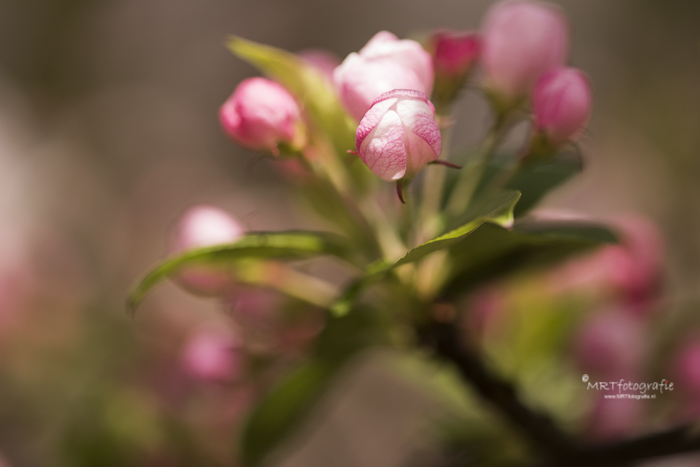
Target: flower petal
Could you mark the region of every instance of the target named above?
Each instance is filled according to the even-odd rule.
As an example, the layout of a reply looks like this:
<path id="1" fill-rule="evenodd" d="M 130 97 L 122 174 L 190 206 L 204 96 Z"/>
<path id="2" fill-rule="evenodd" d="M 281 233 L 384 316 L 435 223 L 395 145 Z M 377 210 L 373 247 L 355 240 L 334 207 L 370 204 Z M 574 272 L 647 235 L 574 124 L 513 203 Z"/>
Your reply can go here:
<path id="1" fill-rule="evenodd" d="M 414 99 L 401 99 L 396 105 L 397 112 L 405 129 L 405 144 L 408 155 L 407 160 L 407 175 L 412 176 L 416 174 L 427 164 L 437 159 L 441 152 L 441 136 L 431 108 L 425 101 Z"/>
<path id="2" fill-rule="evenodd" d="M 406 172 L 406 151 L 404 145 L 404 130 L 401 120 L 395 111 L 389 110 L 383 116 L 369 138 L 365 138 L 359 150 L 361 158 L 374 174 L 387 181 L 402 179 Z"/>

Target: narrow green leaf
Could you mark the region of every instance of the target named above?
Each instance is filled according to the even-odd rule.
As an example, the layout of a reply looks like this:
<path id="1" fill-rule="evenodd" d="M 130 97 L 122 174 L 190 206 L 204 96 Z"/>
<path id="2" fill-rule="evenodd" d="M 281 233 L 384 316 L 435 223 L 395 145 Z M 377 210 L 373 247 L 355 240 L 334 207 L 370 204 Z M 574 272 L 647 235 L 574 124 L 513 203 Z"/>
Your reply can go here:
<path id="1" fill-rule="evenodd" d="M 366 287 L 380 279 L 386 273 L 397 267 L 419 261 L 432 253 L 452 246 L 462 241 L 485 223 L 491 223 L 503 227 L 509 227 L 513 222 L 513 212 L 521 193 L 514 191 L 505 191 L 478 203 L 466 212 L 461 218 L 461 225 L 438 237 L 413 248 L 397 261 L 393 263 L 382 261 L 373 264 L 366 270 L 365 275 L 351 282 L 343 294 L 331 307 L 331 312 L 338 316 L 345 314 Z"/>
<path id="2" fill-rule="evenodd" d="M 548 193 L 579 173 L 582 168 L 581 155 L 576 151 L 570 151 L 559 154 L 552 160 L 523 167 L 509 183 L 508 188 L 522 191 L 522 197 L 515 210 L 515 216 L 520 217 L 536 206 L 539 201 Z"/>
<path id="3" fill-rule="evenodd" d="M 331 136 L 336 151 L 340 154 L 345 154 L 346 150 L 354 148 L 354 142 L 355 124 L 343 108 L 335 92 L 318 70 L 307 64 L 295 55 L 284 50 L 250 41 L 234 36 L 227 41 L 227 47 L 236 55 L 259 69 L 266 74 L 282 84 L 291 92 L 296 95 L 306 108 L 317 126 L 322 129 L 324 133 Z"/>
<path id="4" fill-rule="evenodd" d="M 352 313 L 342 318 L 330 318 L 325 328 L 316 340 L 316 346 L 312 356 L 281 380 L 262 400 L 249 416 L 243 428 L 240 442 L 241 456 L 245 465 L 253 467 L 262 464 L 277 447 L 288 439 L 305 419 L 339 374 L 351 360 L 370 346 L 383 343 L 385 339 L 379 330 L 381 326 L 377 321 L 378 310 L 359 308 Z"/>
<path id="5" fill-rule="evenodd" d="M 516 191 L 505 191 L 485 200 L 477 204 L 466 212 L 457 223 L 458 227 L 436 238 L 422 244 L 412 249 L 402 258 L 391 267 L 396 267 L 418 261 L 433 252 L 447 248 L 462 240 L 483 224 L 487 222 L 507 228 L 513 224 L 513 212 L 520 198 L 520 193 Z"/>
<path id="6" fill-rule="evenodd" d="M 289 433 L 303 418 L 310 405 L 319 395 L 332 372 L 329 366 L 315 360 L 309 360 L 291 373 L 272 390 L 255 409 L 249 418 L 243 430 L 241 441 L 241 456 L 245 466 L 257 466 Z"/>
<path id="7" fill-rule="evenodd" d="M 347 259 L 346 241 L 341 237 L 334 234 L 298 231 L 288 231 L 286 232 L 249 233 L 236 242 L 191 250 L 162 262 L 148 273 L 130 293 L 127 302 L 129 309 L 133 310 L 154 287 L 165 280 L 174 276 L 184 267 L 195 264 L 224 264 L 234 266 L 236 260 L 251 259 L 299 259 L 317 255 L 332 254 Z"/>
<path id="8" fill-rule="evenodd" d="M 452 278 L 443 292 L 446 296 L 459 294 L 480 283 L 524 268 L 554 263 L 605 243 L 616 243 L 617 239 L 611 231 L 603 226 L 589 223 L 573 222 L 552 222 L 518 221 L 510 231 L 496 225 L 485 225 L 463 242 L 451 249 L 451 256 L 453 265 Z"/>

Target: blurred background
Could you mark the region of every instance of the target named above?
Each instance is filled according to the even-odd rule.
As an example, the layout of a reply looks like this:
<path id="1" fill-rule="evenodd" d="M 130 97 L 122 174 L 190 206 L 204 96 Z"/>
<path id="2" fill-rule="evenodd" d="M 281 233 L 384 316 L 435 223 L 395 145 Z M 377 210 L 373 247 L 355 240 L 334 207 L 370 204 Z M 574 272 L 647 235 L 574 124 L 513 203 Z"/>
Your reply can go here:
<path id="1" fill-rule="evenodd" d="M 324 48 L 344 58 L 382 28 L 403 37 L 416 36 L 436 28 L 476 29 L 490 1 L 359 0 L 351 2 L 259 0 L 255 2 L 174 0 L 0 0 L 0 454 L 9 466 L 233 465 L 234 424 L 245 412 L 248 388 L 201 384 L 179 371 L 179 356 L 193 328 L 220 320 L 217 301 L 197 299 L 169 285 L 150 298 L 135 319 L 128 318 L 123 305 L 128 290 L 145 270 L 167 254 L 173 222 L 186 208 L 199 203 L 213 204 L 234 213 L 250 230 L 283 229 L 309 225 L 305 213 L 295 207 L 283 177 L 266 161 L 229 141 L 220 129 L 216 111 L 238 83 L 256 71 L 227 52 L 223 43 L 229 33 L 294 51 Z M 587 164 L 585 173 L 546 199 L 546 206 L 580 211 L 605 219 L 625 213 L 645 216 L 657 224 L 663 238 L 664 300 L 659 321 L 671 342 L 677 329 L 685 326 L 700 300 L 700 111 L 700 34 L 697 27 L 700 3 L 681 1 L 633 0 L 560 1 L 572 24 L 572 63 L 589 73 L 595 92 L 594 116 L 582 144 Z M 285 465 L 326 465 L 312 460 L 345 453 L 331 465 L 408 465 L 407 454 L 431 457 L 431 446 L 413 442 L 420 429 L 406 422 L 410 413 L 420 417 L 435 411 L 435 401 L 369 365 L 349 380 L 353 390 L 340 395 L 322 423 L 332 432 L 314 430 L 278 463 Z M 468 92 L 457 107 L 458 127 L 452 144 L 456 149 L 476 144 L 487 126 L 489 109 L 479 95 Z M 380 411 L 356 409 L 369 401 Z"/>

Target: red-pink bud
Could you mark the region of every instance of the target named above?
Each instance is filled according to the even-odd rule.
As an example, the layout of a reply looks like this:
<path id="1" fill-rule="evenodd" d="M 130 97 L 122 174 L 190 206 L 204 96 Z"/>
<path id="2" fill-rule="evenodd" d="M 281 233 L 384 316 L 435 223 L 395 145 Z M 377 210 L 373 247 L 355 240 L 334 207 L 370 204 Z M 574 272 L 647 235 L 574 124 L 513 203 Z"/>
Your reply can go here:
<path id="1" fill-rule="evenodd" d="M 182 358 L 184 367 L 188 373 L 196 378 L 204 380 L 221 381 L 235 379 L 242 372 L 242 358 L 239 340 L 230 332 L 216 328 L 203 328 L 190 337 L 184 349 Z"/>
<path id="2" fill-rule="evenodd" d="M 303 144 L 305 139 L 299 106 L 293 97 L 286 89 L 276 82 L 264 78 L 256 77 L 242 81 L 231 96 L 221 107 L 219 115 L 221 123 L 225 131 L 234 139 L 241 144 L 252 149 L 277 151 L 278 144 L 285 144 L 299 149 Z"/>
<path id="3" fill-rule="evenodd" d="M 535 126 L 536 130 L 543 133 L 551 145 L 557 146 L 569 140 L 575 139 L 583 129 L 590 116 L 592 100 L 591 90 L 588 78 L 582 71 L 574 68 L 558 67 L 543 74 L 536 84 L 534 95 L 534 106 Z"/>
<path id="4" fill-rule="evenodd" d="M 441 152 L 441 135 L 434 117 L 435 109 L 424 93 L 415 90 L 397 89 L 381 95 L 373 102 L 370 109 L 361 120 L 356 133 L 356 145 L 359 156 L 374 174 L 387 181 L 394 181 L 406 178 L 411 179 L 429 163 L 437 159 Z"/>
<path id="5" fill-rule="evenodd" d="M 478 56 L 481 46 L 481 41 L 478 34 L 471 32 L 438 31 L 432 35 L 429 41 L 433 55 L 436 85 L 442 81 L 459 81 L 470 71 Z"/>
<path id="6" fill-rule="evenodd" d="M 174 251 L 181 252 L 193 249 L 222 244 L 233 243 L 243 235 L 244 230 L 237 220 L 226 212 L 211 206 L 201 205 L 190 208 L 179 220 L 174 234 Z M 178 276 L 179 282 L 193 292 L 204 294 L 217 294 L 232 284 L 232 279 L 228 273 L 214 266 L 206 265 L 192 265 L 183 270 Z"/>
<path id="7" fill-rule="evenodd" d="M 487 12 L 482 29 L 483 46 L 481 56 L 487 86 L 504 105 L 512 105 L 520 99 L 528 96 L 540 75 L 549 69 L 564 64 L 568 53 L 568 27 L 566 19 L 557 6 L 547 3 L 515 0 L 497 3 Z"/>
<path id="8" fill-rule="evenodd" d="M 334 82 L 342 102 L 353 117 L 360 120 L 378 96 L 394 89 L 413 89 L 428 95 L 432 92 L 434 77 L 431 55 L 425 51 L 419 43 L 411 40 L 400 40 L 394 35 L 385 31 L 377 33 L 358 53 L 351 53 L 334 72 Z"/>

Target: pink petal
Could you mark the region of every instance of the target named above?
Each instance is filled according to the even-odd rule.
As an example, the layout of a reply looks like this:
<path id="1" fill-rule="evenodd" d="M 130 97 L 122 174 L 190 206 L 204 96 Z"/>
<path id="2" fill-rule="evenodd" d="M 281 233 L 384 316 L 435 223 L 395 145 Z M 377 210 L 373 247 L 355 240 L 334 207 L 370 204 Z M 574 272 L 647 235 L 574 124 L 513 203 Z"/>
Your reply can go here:
<path id="1" fill-rule="evenodd" d="M 373 105 L 364 116 L 361 121 L 356 132 L 356 147 L 359 153 L 361 150 L 362 144 L 367 136 L 376 128 L 385 112 L 395 104 L 397 99 L 388 99 Z"/>
<path id="2" fill-rule="evenodd" d="M 385 113 L 369 138 L 364 138 L 364 143 L 359 149 L 361 158 L 374 174 L 387 181 L 402 179 L 406 172 L 406 153 L 404 145 L 404 130 L 401 120 L 396 112 L 390 110 Z"/>
<path id="3" fill-rule="evenodd" d="M 400 117 L 405 129 L 405 139 L 406 149 L 409 155 L 407 172 L 409 176 L 413 176 L 429 163 L 437 159 L 441 152 L 441 137 L 439 128 L 434 118 L 433 111 L 424 101 L 413 99 L 401 99 L 396 105 L 397 112 Z"/>
<path id="4" fill-rule="evenodd" d="M 399 41 L 398 37 L 392 33 L 387 31 L 380 31 L 371 38 L 359 52 L 362 55 L 371 54 L 375 48 L 380 46 L 385 43 L 389 43 Z"/>

